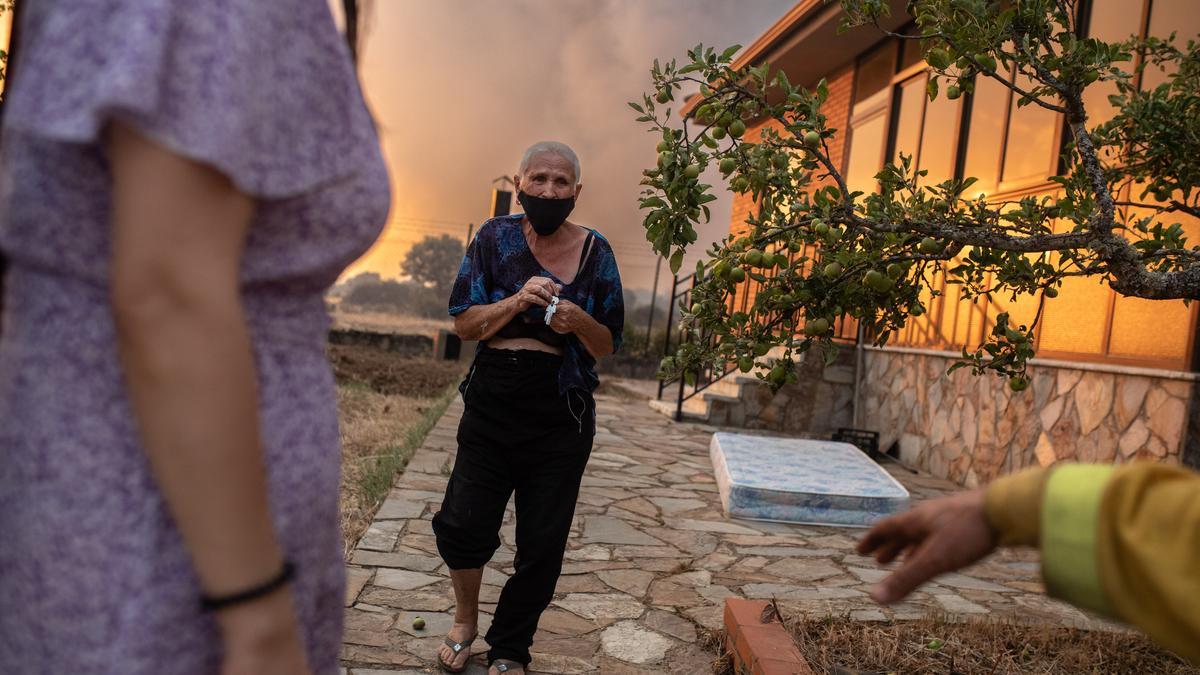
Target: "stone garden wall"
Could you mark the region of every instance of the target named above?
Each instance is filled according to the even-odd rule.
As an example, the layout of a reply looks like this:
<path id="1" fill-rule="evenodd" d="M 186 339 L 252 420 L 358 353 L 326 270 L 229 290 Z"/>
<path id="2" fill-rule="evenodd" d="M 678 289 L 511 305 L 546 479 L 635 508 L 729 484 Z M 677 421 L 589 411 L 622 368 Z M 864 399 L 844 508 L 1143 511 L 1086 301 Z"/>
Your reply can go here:
<path id="1" fill-rule="evenodd" d="M 1132 369 L 1090 370 L 1083 364 L 1040 363 L 1030 367 L 1030 386 L 1021 393 L 1010 392 L 1005 379 L 991 376 L 975 377 L 965 368 L 946 375 L 952 357 L 941 353 L 869 349 L 865 353 L 860 404 L 862 408 L 861 426 L 880 432 L 881 451 L 898 441 L 901 459 L 912 466 L 971 487 L 1022 468 L 1065 460 L 1117 463 L 1138 459 L 1196 462 L 1200 457 L 1200 439 L 1187 431 L 1197 424 L 1195 382 L 1187 376 Z"/>
<path id="2" fill-rule="evenodd" d="M 773 395 L 767 386 L 750 387 L 741 397 L 745 408 L 745 427 L 778 431 L 799 435 L 826 436 L 839 428 L 853 426 L 853 394 L 855 374 L 855 351 L 852 347 L 839 349 L 836 361 L 826 367 L 820 355 L 809 352 L 797 367 L 799 382 L 786 385 Z"/>

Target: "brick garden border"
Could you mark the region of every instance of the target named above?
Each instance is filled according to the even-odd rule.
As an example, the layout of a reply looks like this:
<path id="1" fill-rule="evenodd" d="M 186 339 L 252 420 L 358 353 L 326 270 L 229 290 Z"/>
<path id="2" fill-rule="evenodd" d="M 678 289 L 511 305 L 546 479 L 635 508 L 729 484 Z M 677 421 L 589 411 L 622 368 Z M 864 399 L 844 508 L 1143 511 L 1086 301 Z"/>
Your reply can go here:
<path id="1" fill-rule="evenodd" d="M 725 602 L 724 619 L 726 648 L 733 658 L 734 673 L 751 675 L 813 675 L 813 672 L 776 614 L 768 609 L 771 605 L 770 601 L 735 598 L 727 598 Z"/>

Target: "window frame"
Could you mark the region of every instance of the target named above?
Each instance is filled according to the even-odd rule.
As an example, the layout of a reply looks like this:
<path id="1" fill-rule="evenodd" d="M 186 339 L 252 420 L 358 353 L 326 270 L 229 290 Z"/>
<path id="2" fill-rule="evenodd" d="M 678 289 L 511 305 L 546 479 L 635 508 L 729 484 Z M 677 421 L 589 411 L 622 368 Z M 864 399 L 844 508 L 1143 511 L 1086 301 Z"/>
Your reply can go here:
<path id="1" fill-rule="evenodd" d="M 1197 334 L 1200 329 L 1200 305 L 1192 305 L 1187 323 L 1188 335 L 1184 356 L 1178 358 L 1146 357 L 1112 354 L 1112 334 L 1118 295 L 1110 289 L 1107 300 L 1102 346 L 1098 352 L 1076 352 L 1040 349 L 1041 322 L 1033 339 L 1040 358 L 1183 371 L 1200 369 L 1200 347 L 1197 343 Z M 999 150 L 996 157 L 996 185 L 987 194 L 988 200 L 1006 200 L 1021 196 L 1053 194 L 1058 186 L 1047 179 L 1063 170 L 1062 157 L 1070 132 L 1064 115 L 1055 112 L 1053 146 L 1057 150 L 1048 157 L 1045 176 L 1005 180 L 1003 172 L 1011 134 L 1015 92 L 1006 87 L 1004 99 L 1006 103 Z M 847 149 L 840 169 L 846 174 L 853 149 L 853 127 L 885 114 L 886 134 L 877 167 L 892 159 L 895 151 L 899 98 L 897 88 L 930 68 L 922 61 L 894 73 L 887 86 L 862 101 L 852 101 Z M 935 304 L 926 315 L 929 325 L 924 328 L 911 324 L 895 336 L 901 344 L 932 349 L 956 347 L 940 338 L 947 328 L 952 336 L 957 329 L 957 322 L 947 325 L 963 308 L 947 308 L 946 275 L 942 272 L 935 283 L 939 295 Z M 954 136 L 954 178 L 961 181 L 971 132 L 975 96 L 972 92 L 961 98 Z M 989 304 L 979 310 L 969 309 L 972 313 L 980 311 L 982 322 L 970 321 L 967 327 L 972 336 L 981 339 L 993 322 L 997 310 Z M 860 59 L 880 49 L 892 49 L 894 67 L 899 68 L 903 39 L 885 38 L 860 54 Z M 1087 35 L 1095 0 L 1081 3 L 1077 24 L 1080 34 Z M 917 138 L 916 166 L 920 166 L 924 140 L 924 122 L 929 101 L 926 95 L 923 100 Z M 1142 9 L 1138 35 L 1144 37 L 1148 29 L 1155 0 L 1142 0 Z M 1138 66 L 1139 60 L 1136 56 L 1132 67 Z M 1140 88 L 1142 77 L 1139 73 L 1137 83 Z M 917 339 L 917 332 L 925 334 Z"/>

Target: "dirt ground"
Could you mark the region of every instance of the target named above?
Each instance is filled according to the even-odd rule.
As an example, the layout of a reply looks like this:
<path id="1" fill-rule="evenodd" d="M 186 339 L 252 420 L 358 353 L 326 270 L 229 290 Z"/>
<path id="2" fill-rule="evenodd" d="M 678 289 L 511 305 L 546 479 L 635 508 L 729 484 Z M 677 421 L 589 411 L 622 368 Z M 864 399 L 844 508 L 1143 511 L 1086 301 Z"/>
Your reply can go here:
<path id="1" fill-rule="evenodd" d="M 1114 632 L 1088 631 L 1065 627 L 1032 626 L 993 621 L 949 622 L 937 617 L 897 623 L 856 621 L 848 618 L 811 618 L 789 621 L 798 646 L 815 672 L 844 675 L 905 674 L 1007 675 L 1028 674 L 1055 675 L 1074 673 L 1118 673 L 1198 675 L 1200 671 L 1153 644 L 1147 637 L 1130 631 Z"/>
<path id="2" fill-rule="evenodd" d="M 466 362 L 438 361 L 426 358 L 402 357 L 395 354 L 367 347 L 344 345 L 331 345 L 327 350 L 340 387 L 356 382 L 380 394 L 420 398 L 436 396 L 461 378 L 467 366 Z"/>

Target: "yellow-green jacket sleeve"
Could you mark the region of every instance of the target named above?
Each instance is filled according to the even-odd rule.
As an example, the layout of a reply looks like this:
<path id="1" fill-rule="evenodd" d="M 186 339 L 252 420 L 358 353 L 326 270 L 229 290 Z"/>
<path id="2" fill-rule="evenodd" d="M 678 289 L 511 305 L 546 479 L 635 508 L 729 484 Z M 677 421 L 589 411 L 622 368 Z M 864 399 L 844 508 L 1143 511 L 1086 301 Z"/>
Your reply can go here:
<path id="1" fill-rule="evenodd" d="M 1200 475 L 1181 467 L 1149 463 L 1136 463 L 1119 467 L 1079 464 L 1059 465 L 1049 470 L 1035 469 L 998 480 L 987 489 L 987 511 L 1003 542 L 1039 545 L 1043 556 L 1043 575 L 1049 593 L 1078 606 L 1128 622 L 1193 663 L 1200 664 Z"/>

